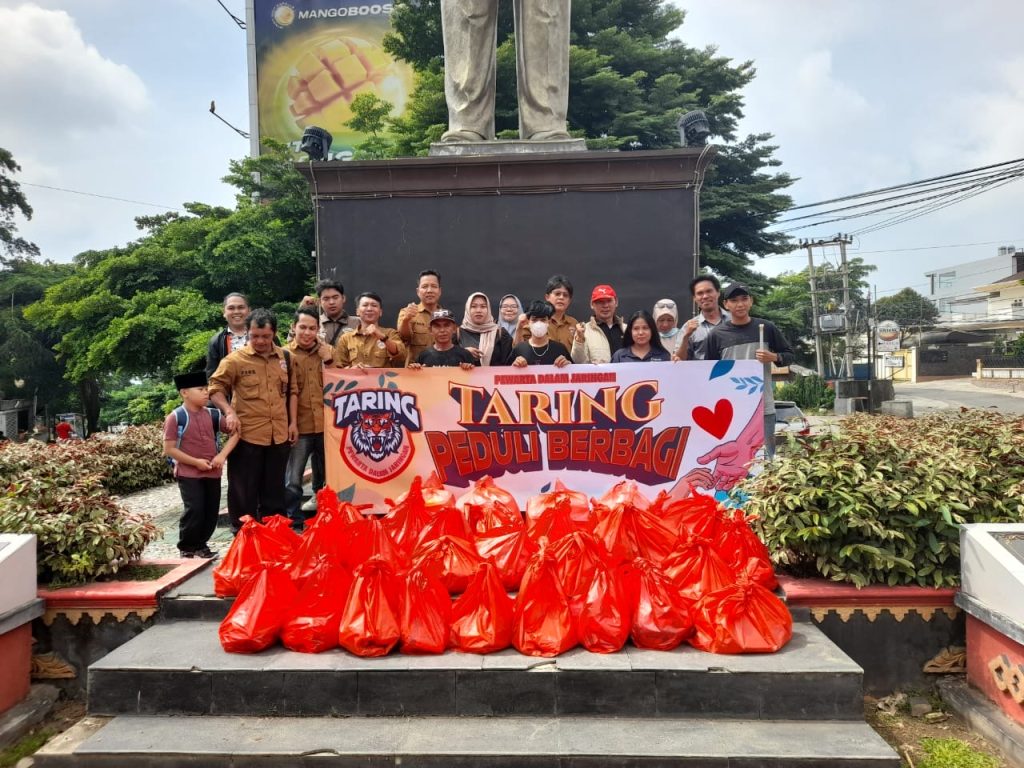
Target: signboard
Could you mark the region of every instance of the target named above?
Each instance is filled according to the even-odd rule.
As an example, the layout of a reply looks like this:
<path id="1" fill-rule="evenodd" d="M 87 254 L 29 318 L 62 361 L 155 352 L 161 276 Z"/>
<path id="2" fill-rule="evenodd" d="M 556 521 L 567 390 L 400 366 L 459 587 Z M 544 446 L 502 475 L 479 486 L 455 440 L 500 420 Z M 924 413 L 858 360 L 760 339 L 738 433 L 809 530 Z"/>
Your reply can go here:
<path id="1" fill-rule="evenodd" d="M 884 359 L 884 366 L 888 368 L 901 369 L 905 366 L 905 358 L 901 356 L 886 356 Z"/>
<path id="2" fill-rule="evenodd" d="M 882 321 L 876 327 L 876 348 L 878 352 L 888 352 L 895 351 L 900 349 L 900 328 L 898 324 L 893 321 Z"/>
<path id="3" fill-rule="evenodd" d="M 351 101 L 361 93 L 372 93 L 392 104 L 392 116 L 402 116 L 413 87 L 413 72 L 410 66 L 394 60 L 380 45 L 390 26 L 392 3 L 356 0 L 248 0 L 250 91 L 250 122 L 254 155 L 259 153 L 259 139 L 270 138 L 291 145 L 297 154 L 303 129 L 314 124 L 332 133 L 333 141 L 329 159 L 351 159 L 352 148 L 367 137 L 345 126 L 352 117 Z"/>
<path id="4" fill-rule="evenodd" d="M 455 492 L 462 492 L 479 478 L 490 475 L 522 503 L 560 478 L 567 486 L 598 497 L 621 479 L 634 479 L 647 494 L 674 489 L 680 481 L 711 492 L 727 489 L 746 476 L 751 462 L 763 447 L 763 365 L 755 361 L 697 361 L 685 363 L 641 363 L 595 366 L 456 369 L 329 369 L 324 372 L 325 434 L 328 484 L 347 499 L 377 505 L 406 491 L 413 477 L 434 473 Z"/>

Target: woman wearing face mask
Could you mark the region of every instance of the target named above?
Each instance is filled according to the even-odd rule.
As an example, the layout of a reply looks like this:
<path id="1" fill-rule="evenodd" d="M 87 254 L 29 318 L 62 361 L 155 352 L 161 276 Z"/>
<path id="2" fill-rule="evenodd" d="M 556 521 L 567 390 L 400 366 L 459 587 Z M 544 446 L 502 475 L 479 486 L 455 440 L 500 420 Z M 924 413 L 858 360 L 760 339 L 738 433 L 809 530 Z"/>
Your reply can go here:
<path id="1" fill-rule="evenodd" d="M 634 313 L 628 321 L 623 341 L 623 347 L 614 353 L 611 360 L 612 363 L 632 362 L 648 362 L 671 361 L 671 356 L 661 343 L 653 317 L 647 311 L 641 310 Z"/>
<path id="2" fill-rule="evenodd" d="M 657 326 L 659 336 L 663 345 L 670 355 L 675 354 L 683 337 L 678 322 L 678 309 L 676 303 L 671 299 L 666 298 L 659 300 L 654 306 L 654 310 L 652 314 Z"/>
<path id="3" fill-rule="evenodd" d="M 470 295 L 466 304 L 465 312 L 459 334 L 459 344 L 473 355 L 478 366 L 489 366 L 508 365 L 512 349 L 512 337 L 495 322 L 491 313 L 489 300 L 483 292 L 475 292 Z"/>
<path id="4" fill-rule="evenodd" d="M 570 364 L 569 352 L 564 345 L 548 337 L 549 320 L 555 312 L 552 304 L 542 299 L 531 303 L 526 309 L 527 325 L 530 335 L 529 339 L 516 345 L 512 352 L 512 365 L 516 367 L 525 367 L 529 365 L 553 365 L 560 368 Z"/>

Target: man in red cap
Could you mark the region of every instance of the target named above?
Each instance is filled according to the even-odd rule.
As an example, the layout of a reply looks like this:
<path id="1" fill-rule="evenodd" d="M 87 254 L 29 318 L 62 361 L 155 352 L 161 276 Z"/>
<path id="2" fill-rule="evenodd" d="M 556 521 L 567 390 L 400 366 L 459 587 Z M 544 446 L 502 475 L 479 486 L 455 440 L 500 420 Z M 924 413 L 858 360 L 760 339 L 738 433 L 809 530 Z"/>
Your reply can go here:
<path id="1" fill-rule="evenodd" d="M 573 363 L 609 363 L 614 352 L 622 347 L 625 324 L 622 318 L 616 315 L 617 305 L 617 297 L 613 288 L 606 284 L 596 285 L 592 292 L 591 299 L 592 318 L 586 323 L 580 323 L 576 325 L 571 351 L 571 355 Z"/>

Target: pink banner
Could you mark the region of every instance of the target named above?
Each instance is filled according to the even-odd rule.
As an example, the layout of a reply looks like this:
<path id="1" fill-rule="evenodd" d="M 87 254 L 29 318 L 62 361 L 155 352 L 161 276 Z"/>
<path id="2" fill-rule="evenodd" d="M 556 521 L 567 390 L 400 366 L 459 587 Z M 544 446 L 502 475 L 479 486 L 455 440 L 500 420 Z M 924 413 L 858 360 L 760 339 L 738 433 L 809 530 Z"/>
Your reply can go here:
<path id="1" fill-rule="evenodd" d="M 325 435 L 328 485 L 357 503 L 379 504 L 404 492 L 414 476 L 435 474 L 457 494 L 487 474 L 523 503 L 558 479 L 571 488 L 599 496 L 620 479 L 633 479 L 650 495 L 685 482 L 704 492 L 728 489 L 747 474 L 750 463 L 763 449 L 763 365 L 754 361 L 709 361 L 680 363 L 641 363 L 595 366 L 457 369 L 330 369 L 324 372 Z"/>

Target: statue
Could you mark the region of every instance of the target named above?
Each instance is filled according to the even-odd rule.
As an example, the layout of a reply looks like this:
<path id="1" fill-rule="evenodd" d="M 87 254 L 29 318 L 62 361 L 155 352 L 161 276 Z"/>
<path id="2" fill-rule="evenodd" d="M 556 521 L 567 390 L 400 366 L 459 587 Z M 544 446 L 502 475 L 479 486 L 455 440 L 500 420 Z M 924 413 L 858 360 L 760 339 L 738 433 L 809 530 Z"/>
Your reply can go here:
<path id="1" fill-rule="evenodd" d="M 520 138 L 532 141 L 556 141 L 570 139 L 566 126 L 568 100 L 570 0 L 514 0 L 514 20 L 517 55 L 516 63 Z M 496 76 L 496 49 L 498 0 L 441 0 L 442 25 L 445 57 L 445 92 L 449 113 L 449 129 L 441 138 L 442 143 L 482 142 L 495 139 L 494 119 Z"/>

